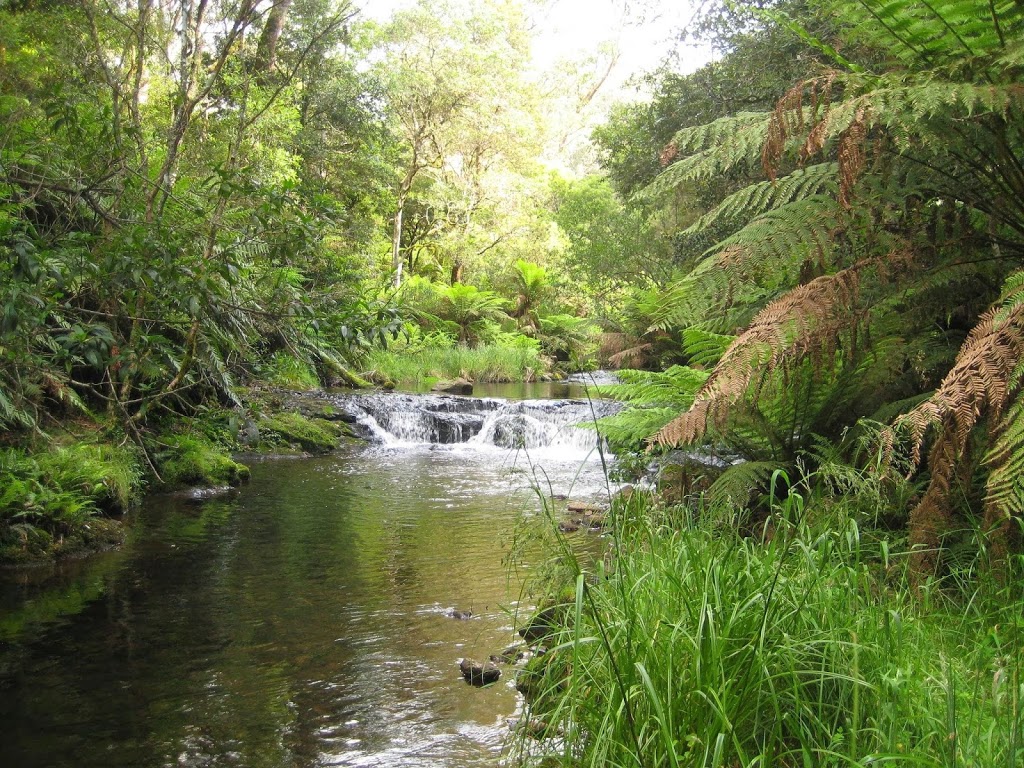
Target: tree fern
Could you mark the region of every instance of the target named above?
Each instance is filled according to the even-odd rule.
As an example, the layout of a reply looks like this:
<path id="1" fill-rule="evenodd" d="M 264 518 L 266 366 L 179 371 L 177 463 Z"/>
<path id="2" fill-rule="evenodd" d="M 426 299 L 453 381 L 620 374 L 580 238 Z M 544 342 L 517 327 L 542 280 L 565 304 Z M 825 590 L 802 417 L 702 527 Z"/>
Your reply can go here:
<path id="1" fill-rule="evenodd" d="M 712 179 L 739 166 L 755 164 L 760 156 L 764 132 L 770 116 L 762 113 L 741 113 L 733 117 L 723 118 L 707 125 L 681 130 L 662 156 L 669 159 L 684 155 L 673 163 L 640 195 L 645 198 L 656 198 L 685 182 Z"/>
<path id="2" fill-rule="evenodd" d="M 884 3 L 867 0 L 856 2 L 830 3 L 831 8 L 840 14 L 850 25 L 852 37 L 860 43 L 882 50 L 907 65 L 915 65 L 923 61 L 933 66 L 959 62 L 964 56 L 973 57 L 990 56 L 1003 50 L 1008 42 L 1019 40 L 1024 31 L 1024 11 L 1016 0 L 889 0 Z"/>
<path id="3" fill-rule="evenodd" d="M 716 364 L 735 340 L 735 336 L 713 333 L 704 329 L 694 328 L 688 328 L 683 331 L 683 349 L 690 361 L 690 365 L 698 365 L 704 367 L 710 367 Z"/>
<path id="4" fill-rule="evenodd" d="M 797 201 L 820 196 L 828 192 L 836 193 L 837 187 L 838 164 L 834 163 L 822 163 L 798 170 L 780 179 L 752 184 L 728 196 L 712 210 L 702 216 L 682 233 L 695 234 L 709 228 L 722 219 L 728 220 L 738 217 L 749 218 Z"/>

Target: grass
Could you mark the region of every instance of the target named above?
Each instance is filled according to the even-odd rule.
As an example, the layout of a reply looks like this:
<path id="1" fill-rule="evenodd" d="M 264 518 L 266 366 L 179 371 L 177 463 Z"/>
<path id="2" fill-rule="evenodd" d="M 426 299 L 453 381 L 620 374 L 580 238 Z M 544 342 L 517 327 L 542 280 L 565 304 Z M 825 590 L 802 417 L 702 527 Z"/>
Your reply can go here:
<path id="1" fill-rule="evenodd" d="M 840 516 L 811 525 L 784 520 L 802 517 L 801 498 L 791 494 L 771 541 L 764 543 L 685 515 L 668 525 L 645 496 L 638 493 L 615 509 L 612 566 L 584 565 L 565 547 L 558 556 L 576 575 L 574 595 L 545 654 L 534 658 L 525 673 L 531 692 L 525 717 L 550 738 L 539 747 L 524 735 L 517 744 L 523 761 L 566 766 L 997 766 L 1017 768 L 1024 764 L 1024 618 L 1020 559 L 1006 585 L 982 577 L 969 589 L 927 584 L 916 595 L 903 586 L 898 563 L 884 546 L 867 543 L 853 519 Z"/>
<path id="2" fill-rule="evenodd" d="M 547 370 L 547 363 L 537 349 L 528 347 L 489 345 L 471 348 L 465 346 L 429 347 L 414 349 L 374 350 L 368 354 L 362 364 L 362 375 L 371 380 L 396 382 L 407 385 L 426 386 L 438 380 L 448 380 L 464 377 L 477 382 L 506 382 L 531 380 L 534 376 Z"/>

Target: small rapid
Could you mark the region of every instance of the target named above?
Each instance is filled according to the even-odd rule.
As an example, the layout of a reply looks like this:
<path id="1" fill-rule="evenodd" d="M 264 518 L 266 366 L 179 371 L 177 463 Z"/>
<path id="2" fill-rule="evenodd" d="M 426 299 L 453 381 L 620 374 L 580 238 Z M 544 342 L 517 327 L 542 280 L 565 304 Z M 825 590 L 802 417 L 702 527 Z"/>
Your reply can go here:
<path id="1" fill-rule="evenodd" d="M 548 493 L 593 497 L 608 492 L 605 471 L 611 458 L 593 424 L 598 418 L 617 412 L 619 405 L 610 401 L 552 400 L 511 400 L 440 395 L 414 395 L 390 393 L 347 396 L 338 402 L 365 436 L 381 453 L 390 454 L 430 451 L 436 454 L 436 460 L 493 466 L 497 464 L 516 471 L 530 485 L 543 487 Z"/>

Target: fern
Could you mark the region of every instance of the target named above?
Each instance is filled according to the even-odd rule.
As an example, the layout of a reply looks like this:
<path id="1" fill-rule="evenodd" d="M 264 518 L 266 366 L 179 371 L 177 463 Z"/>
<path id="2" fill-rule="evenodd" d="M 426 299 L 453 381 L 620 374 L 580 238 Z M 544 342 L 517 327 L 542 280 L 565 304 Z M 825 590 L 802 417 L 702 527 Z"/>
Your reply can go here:
<path id="1" fill-rule="evenodd" d="M 726 505 L 739 508 L 749 507 L 752 494 L 763 492 L 769 484 L 774 472 L 787 466 L 776 461 L 750 461 L 737 463 L 730 466 L 711 484 L 706 494 L 706 498 L 712 506 Z"/>
<path id="2" fill-rule="evenodd" d="M 663 157 L 685 156 L 674 162 L 650 185 L 639 193 L 642 199 L 654 199 L 672 190 L 683 183 L 711 179 L 728 172 L 737 167 L 756 163 L 761 153 L 762 139 L 769 115 L 761 113 L 741 113 L 733 117 L 723 118 L 706 125 L 685 129 L 676 135 Z"/>
<path id="3" fill-rule="evenodd" d="M 728 196 L 712 210 L 702 216 L 682 233 L 695 234 L 707 229 L 724 219 L 728 220 L 738 217 L 748 218 L 799 200 L 820 196 L 828 192 L 836 193 L 837 163 L 821 163 L 805 169 L 799 169 L 784 178 L 750 185 Z"/>
<path id="4" fill-rule="evenodd" d="M 706 367 L 715 365 L 721 358 L 735 339 L 735 336 L 713 333 L 699 328 L 690 328 L 683 331 L 683 348 L 692 365 L 698 365 Z"/>
<path id="5" fill-rule="evenodd" d="M 1024 31 L 1024 12 L 1015 0 L 892 0 L 882 3 L 868 0 L 853 2 L 833 3 L 831 7 L 850 23 L 851 35 L 864 44 L 885 51 L 907 65 L 913 65 L 924 61 L 933 66 L 958 62 L 964 57 L 992 56 L 1004 50 L 1008 41 L 1019 40 Z"/>

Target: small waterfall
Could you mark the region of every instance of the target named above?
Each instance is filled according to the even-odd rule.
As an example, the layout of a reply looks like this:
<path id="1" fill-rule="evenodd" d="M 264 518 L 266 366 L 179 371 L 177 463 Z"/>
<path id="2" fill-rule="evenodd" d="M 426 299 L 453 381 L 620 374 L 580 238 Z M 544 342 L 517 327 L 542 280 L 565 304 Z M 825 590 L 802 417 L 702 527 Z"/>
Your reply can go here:
<path id="1" fill-rule="evenodd" d="M 376 394 L 347 396 L 342 404 L 363 428 L 368 437 L 388 447 L 405 448 L 432 445 L 446 445 L 478 450 L 522 450 L 559 459 L 584 459 L 597 448 L 598 438 L 596 431 L 577 426 L 618 410 L 618 404 L 605 401 L 543 400 L 508 401 L 494 398 L 476 398 L 445 395 Z"/>

